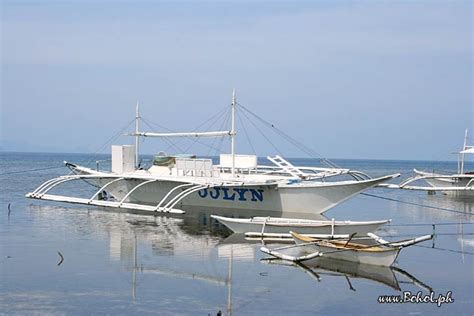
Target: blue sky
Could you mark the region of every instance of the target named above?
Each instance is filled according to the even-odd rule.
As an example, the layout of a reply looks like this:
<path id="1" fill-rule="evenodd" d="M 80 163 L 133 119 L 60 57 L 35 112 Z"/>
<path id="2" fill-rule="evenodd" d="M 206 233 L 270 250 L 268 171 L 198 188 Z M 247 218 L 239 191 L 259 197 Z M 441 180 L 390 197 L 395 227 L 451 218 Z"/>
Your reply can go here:
<path id="1" fill-rule="evenodd" d="M 450 153 L 460 148 L 465 127 L 474 130 L 473 75 L 473 6 L 471 1 L 357 1 L 245 2 L 235 1 L 213 2 L 49 1 L 1 1 L 1 147 L 5 150 L 29 151 L 94 152 L 133 118 L 135 104 L 138 99 L 145 118 L 174 130 L 190 130 L 230 103 L 232 89 L 236 87 L 238 101 L 289 134 L 325 156 L 335 158 L 419 159 L 438 160 L 455 159 Z M 273 148 L 247 122 L 246 129 L 258 155 L 272 154 Z M 269 137 L 286 156 L 305 156 L 291 146 L 268 133 Z M 252 152 L 240 122 L 237 150 L 243 154 Z M 146 140 L 145 152 L 156 152 L 167 146 L 160 141 Z M 207 148 L 196 147 L 191 150 L 200 154 L 208 154 Z M 125 137 L 114 142 L 130 142 Z"/>

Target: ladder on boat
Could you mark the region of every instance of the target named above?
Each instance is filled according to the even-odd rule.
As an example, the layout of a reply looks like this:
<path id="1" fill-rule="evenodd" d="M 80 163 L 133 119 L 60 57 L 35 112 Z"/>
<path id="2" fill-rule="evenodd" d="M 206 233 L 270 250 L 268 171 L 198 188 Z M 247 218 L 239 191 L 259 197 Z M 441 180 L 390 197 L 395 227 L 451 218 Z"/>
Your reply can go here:
<path id="1" fill-rule="evenodd" d="M 283 170 L 283 171 L 288 173 L 295 177 L 303 179 L 307 177 L 307 175 L 302 171 L 292 164 L 277 154 L 275 157 L 266 156 L 268 157 L 266 158 Z"/>

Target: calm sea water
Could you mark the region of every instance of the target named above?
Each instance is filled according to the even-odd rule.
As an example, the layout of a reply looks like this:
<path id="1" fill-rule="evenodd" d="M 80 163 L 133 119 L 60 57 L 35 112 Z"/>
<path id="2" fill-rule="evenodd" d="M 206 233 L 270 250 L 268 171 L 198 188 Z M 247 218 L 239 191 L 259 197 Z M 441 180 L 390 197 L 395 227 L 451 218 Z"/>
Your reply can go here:
<path id="1" fill-rule="evenodd" d="M 266 256 L 259 251 L 260 244 L 246 241 L 209 218 L 211 213 L 239 216 L 246 215 L 231 211 L 195 209 L 182 216 L 169 217 L 127 213 L 98 208 L 26 199 L 24 195 L 49 178 L 67 173 L 65 167 L 25 173 L 10 173 L 15 171 L 60 166 L 63 160 L 81 163 L 98 159 L 88 155 L 52 154 L 0 153 L 0 314 L 148 314 L 171 315 L 215 315 L 220 311 L 237 315 L 383 314 L 445 314 L 472 315 L 474 311 L 474 224 L 474 202 L 450 197 L 441 194 L 431 195 L 421 192 L 381 189 L 372 189 L 367 193 L 409 203 L 403 203 L 360 195 L 327 212 L 327 218 L 359 220 L 392 219 L 392 223 L 378 233 L 390 240 L 432 233 L 432 224 L 436 224 L 436 240 L 404 249 L 397 260 L 395 269 L 367 269 L 359 266 L 323 261 L 311 268 L 314 273 L 285 263 L 265 261 Z M 456 170 L 455 162 L 339 160 L 338 165 L 364 171 L 374 176 L 400 172 L 403 178 L 410 176 L 413 168 L 444 170 Z M 451 291 L 455 302 L 439 306 L 429 303 L 379 304 L 377 298 L 381 295 L 403 295 L 404 291 L 428 293 L 430 288 L 437 295 Z M 64 189 L 91 195 L 95 191 L 84 183 L 76 183 Z M 459 211 L 455 212 L 412 205 L 420 204 Z M 295 163 L 311 164 L 311 161 L 294 160 Z M 60 265 L 59 251 L 65 260 Z M 466 167 L 474 170 L 472 162 Z"/>

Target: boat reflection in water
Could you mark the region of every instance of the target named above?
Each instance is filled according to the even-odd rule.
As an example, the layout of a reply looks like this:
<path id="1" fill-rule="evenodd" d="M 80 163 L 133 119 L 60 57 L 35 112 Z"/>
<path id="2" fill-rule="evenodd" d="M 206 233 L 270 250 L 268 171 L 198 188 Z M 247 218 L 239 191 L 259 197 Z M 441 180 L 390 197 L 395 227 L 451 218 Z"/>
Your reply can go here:
<path id="1" fill-rule="evenodd" d="M 116 267 L 116 262 L 122 263 L 115 275 L 122 272 L 131 280 L 131 300 L 138 300 L 142 296 L 146 296 L 148 291 L 157 291 L 162 294 L 172 289 L 176 283 L 157 282 L 161 285 L 157 286 L 153 276 L 163 276 L 209 288 L 216 287 L 222 295 L 218 299 L 223 303 L 216 307 L 230 315 L 233 307 L 232 303 L 234 295 L 244 295 L 237 290 L 244 288 L 246 292 L 269 293 L 272 285 L 254 278 L 261 273 L 260 241 L 247 241 L 244 234 L 231 234 L 226 227 L 210 217 L 211 214 L 238 217 L 249 217 L 249 213 L 243 211 L 196 209 L 183 215 L 170 217 L 135 214 L 104 208 L 66 207 L 42 205 L 30 205 L 29 209 L 35 219 L 43 225 L 49 225 L 57 230 L 74 231 L 68 236 L 84 236 L 95 241 L 104 239 L 108 241 L 108 252 L 104 255 L 109 258 L 112 267 Z M 431 288 L 401 269 L 368 266 L 324 258 L 320 258 L 313 262 L 295 265 L 319 281 L 324 281 L 327 276 L 338 276 L 347 278 L 350 290 L 355 288 L 350 279 L 360 278 L 384 284 L 395 290 L 401 290 L 399 277 L 403 276 L 411 282 L 431 291 Z M 153 287 L 149 289 L 143 279 L 153 279 Z M 241 278 L 243 268 L 247 270 L 247 278 Z M 290 265 L 276 260 L 266 262 Z M 268 214 L 251 212 L 256 216 L 264 216 Z M 86 257 L 92 266 L 94 258 Z M 312 215 L 311 219 L 322 219 Z"/>
<path id="2" fill-rule="evenodd" d="M 400 286 L 401 283 L 407 283 L 414 284 L 429 292 L 433 292 L 432 288 L 419 280 L 408 272 L 397 267 L 393 267 L 377 266 L 357 263 L 322 257 L 319 257 L 303 263 L 299 262 L 290 262 L 285 260 L 270 258 L 261 259 L 262 262 L 270 264 L 276 264 L 284 266 L 295 267 L 300 269 L 319 282 L 323 281 L 327 277 L 342 277 L 346 279 L 350 290 L 357 291 L 350 279 L 363 279 L 383 284 L 397 291 L 403 290 Z M 400 279 L 401 275 L 406 280 L 398 280 L 397 275 Z"/>
<path id="3" fill-rule="evenodd" d="M 408 272 L 398 267 L 393 266 L 389 267 L 372 265 L 334 259 L 322 256 L 304 262 L 292 262 L 275 258 L 262 258 L 260 262 L 282 266 L 294 267 L 302 270 L 315 280 L 319 282 L 323 281 L 326 276 L 333 277 L 342 277 L 346 278 L 350 289 L 355 290 L 350 280 L 351 278 L 364 279 L 386 285 L 397 291 L 403 290 L 399 284 L 413 284 L 429 292 L 434 291 L 431 287 L 427 285 Z M 234 248 L 238 246 L 242 250 L 247 247 L 253 250 L 257 250 L 260 246 L 257 238 L 246 238 L 244 234 L 232 234 L 221 242 L 219 246 L 228 245 L 232 245 Z M 272 243 L 272 239 L 267 239 L 266 244 Z M 274 243 L 281 245 L 281 240 Z M 300 250 L 294 249 L 295 253 Z"/>

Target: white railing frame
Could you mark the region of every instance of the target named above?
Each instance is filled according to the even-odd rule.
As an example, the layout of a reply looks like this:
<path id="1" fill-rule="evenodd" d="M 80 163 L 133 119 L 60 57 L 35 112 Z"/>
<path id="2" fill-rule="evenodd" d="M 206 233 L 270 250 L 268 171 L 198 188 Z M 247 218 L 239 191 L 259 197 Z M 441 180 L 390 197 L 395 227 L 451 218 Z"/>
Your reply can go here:
<path id="1" fill-rule="evenodd" d="M 112 184 L 121 180 L 123 180 L 126 178 L 118 178 L 109 182 L 103 186 L 90 198 L 89 202 L 92 202 L 100 193 L 102 191 L 107 187 Z"/>

